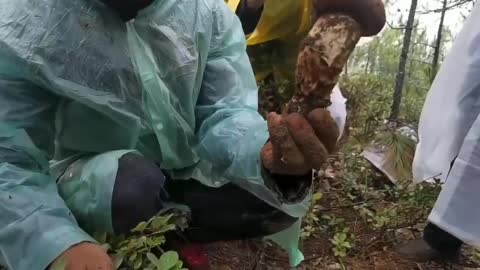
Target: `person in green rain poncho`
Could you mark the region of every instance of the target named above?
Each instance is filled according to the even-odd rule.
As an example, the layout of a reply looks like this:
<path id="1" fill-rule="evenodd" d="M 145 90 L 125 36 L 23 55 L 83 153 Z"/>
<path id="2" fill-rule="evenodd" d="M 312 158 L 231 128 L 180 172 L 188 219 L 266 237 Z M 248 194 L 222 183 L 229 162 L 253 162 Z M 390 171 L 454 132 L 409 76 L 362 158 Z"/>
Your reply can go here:
<path id="1" fill-rule="evenodd" d="M 213 0 L 41 0 L 0 0 L 0 213 L 0 264 L 14 270 L 44 270 L 64 259 L 68 269 L 113 269 L 112 263 L 106 252 L 90 237 L 94 232 L 127 233 L 138 223 L 150 218 L 172 204 L 189 207 L 191 219 L 185 234 L 191 241 L 206 242 L 260 237 L 276 234 L 279 244 L 283 230 L 290 229 L 307 211 L 310 199 L 311 169 L 320 167 L 333 146 L 321 143 L 335 141 L 339 130 L 327 111 L 318 108 L 306 118 L 296 114 L 285 116 L 271 114 L 266 122 L 257 111 L 257 86 L 246 52 L 246 43 L 240 22 L 223 1 Z M 296 249 L 295 243 L 282 246 L 293 255 Z"/>

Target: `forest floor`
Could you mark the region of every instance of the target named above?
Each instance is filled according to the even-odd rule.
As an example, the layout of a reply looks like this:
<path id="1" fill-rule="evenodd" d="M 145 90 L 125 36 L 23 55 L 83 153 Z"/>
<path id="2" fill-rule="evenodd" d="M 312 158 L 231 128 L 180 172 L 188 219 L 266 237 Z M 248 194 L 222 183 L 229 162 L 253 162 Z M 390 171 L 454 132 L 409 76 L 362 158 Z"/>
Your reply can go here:
<path id="1" fill-rule="evenodd" d="M 330 160 L 324 171 L 320 172 L 316 180 L 317 195 L 315 205 L 305 219 L 301 247 L 306 259 L 297 269 L 302 270 L 320 269 L 377 270 L 417 269 L 422 270 L 445 269 L 480 269 L 477 263 L 480 257 L 478 251 L 466 248 L 459 264 L 437 264 L 433 263 L 421 264 L 413 263 L 400 259 L 395 252 L 395 246 L 419 237 L 425 221 L 439 191 L 439 187 L 428 185 L 415 186 L 411 185 L 393 186 L 367 162 L 359 155 L 360 149 L 347 148 Z M 287 255 L 273 244 L 259 240 L 212 244 L 206 248 L 214 270 L 276 270 L 289 269 Z"/>

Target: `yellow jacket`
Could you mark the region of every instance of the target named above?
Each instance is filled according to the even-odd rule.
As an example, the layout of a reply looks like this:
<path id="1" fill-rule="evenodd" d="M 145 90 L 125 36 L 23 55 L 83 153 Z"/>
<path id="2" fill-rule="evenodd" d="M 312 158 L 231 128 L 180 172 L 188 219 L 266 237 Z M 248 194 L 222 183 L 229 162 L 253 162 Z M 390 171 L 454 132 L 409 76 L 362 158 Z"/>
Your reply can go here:
<path id="1" fill-rule="evenodd" d="M 247 36 L 247 44 L 249 47 L 249 53 L 255 72 L 257 80 L 260 81 L 273 73 L 275 80 L 288 79 L 293 80 L 294 71 L 299 43 L 307 33 L 311 27 L 312 0 L 266 0 L 264 6 L 263 12 L 256 28 L 252 33 Z M 225 0 L 228 6 L 235 12 L 238 7 L 240 0 Z"/>

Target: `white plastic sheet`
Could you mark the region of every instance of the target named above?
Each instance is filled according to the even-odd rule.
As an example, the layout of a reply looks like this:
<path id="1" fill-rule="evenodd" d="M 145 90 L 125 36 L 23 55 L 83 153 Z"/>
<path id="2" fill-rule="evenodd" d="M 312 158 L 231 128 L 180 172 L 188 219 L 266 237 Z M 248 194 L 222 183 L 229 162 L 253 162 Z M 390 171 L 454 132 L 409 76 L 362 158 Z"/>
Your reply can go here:
<path id="1" fill-rule="evenodd" d="M 466 135 L 470 130 L 480 111 L 480 32 L 480 8 L 477 4 L 462 31 L 458 36 L 449 54 L 439 72 L 428 95 L 420 120 L 419 131 L 419 141 L 413 166 L 414 178 L 418 181 L 428 180 L 434 177 L 442 181 L 446 180 L 452 162 L 459 153 Z"/>
<path id="2" fill-rule="evenodd" d="M 335 86 L 331 96 L 331 100 L 332 104 L 328 109 L 329 110 L 339 129 L 340 133 L 340 138 L 343 134 L 345 126 L 347 113 L 346 108 L 346 101 L 347 101 L 343 96 L 339 87 Z"/>
<path id="3" fill-rule="evenodd" d="M 472 12 L 463 29 L 457 38 L 429 93 L 420 121 L 420 143 L 418 147 L 414 163 L 414 175 L 418 181 L 436 177 L 445 182 L 442 191 L 430 216 L 430 221 L 467 243 L 480 247 L 480 211 L 478 207 L 480 201 L 480 66 L 480 7 L 478 4 Z"/>

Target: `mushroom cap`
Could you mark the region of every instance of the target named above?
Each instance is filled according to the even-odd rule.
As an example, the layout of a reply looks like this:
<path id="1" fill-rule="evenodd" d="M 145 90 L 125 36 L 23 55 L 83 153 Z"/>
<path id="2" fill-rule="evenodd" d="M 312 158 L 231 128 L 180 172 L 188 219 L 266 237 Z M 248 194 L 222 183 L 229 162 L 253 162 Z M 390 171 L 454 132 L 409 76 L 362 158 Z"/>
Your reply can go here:
<path id="1" fill-rule="evenodd" d="M 313 0 L 313 4 L 315 12 L 315 17 L 321 16 L 322 14 L 333 13 L 342 13 L 350 16 L 356 20 L 363 28 L 362 36 L 372 36 L 377 34 L 384 28 L 386 21 L 386 17 L 384 4 L 382 0 Z"/>

